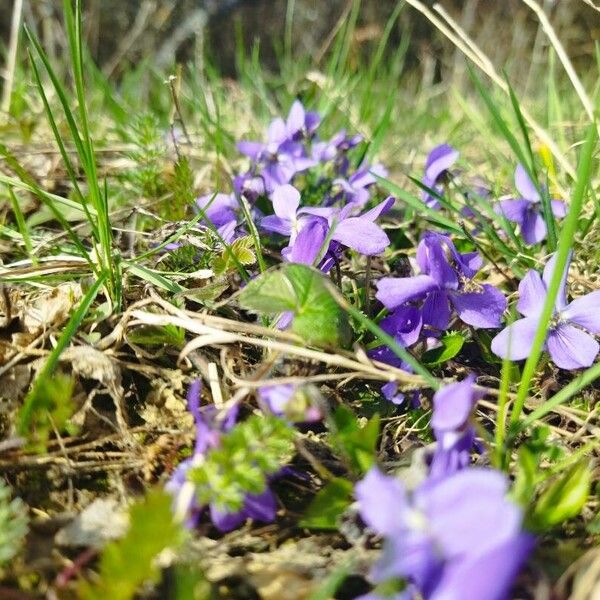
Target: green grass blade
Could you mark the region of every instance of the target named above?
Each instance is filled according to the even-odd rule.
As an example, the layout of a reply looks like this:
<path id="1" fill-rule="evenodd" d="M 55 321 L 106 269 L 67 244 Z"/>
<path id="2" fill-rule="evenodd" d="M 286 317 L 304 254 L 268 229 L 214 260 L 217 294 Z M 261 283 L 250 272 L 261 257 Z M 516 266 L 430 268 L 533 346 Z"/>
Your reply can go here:
<path id="1" fill-rule="evenodd" d="M 530 353 L 524 367 L 516 399 L 511 414 L 511 425 L 517 424 L 529 392 L 531 381 L 534 375 L 547 335 L 562 277 L 566 266 L 578 225 L 580 213 L 584 203 L 586 190 L 589 185 L 592 161 L 597 139 L 597 124 L 591 123 L 580 157 L 577 173 L 576 183 L 567 215 L 563 222 L 558 245 L 555 269 L 548 290 Z"/>

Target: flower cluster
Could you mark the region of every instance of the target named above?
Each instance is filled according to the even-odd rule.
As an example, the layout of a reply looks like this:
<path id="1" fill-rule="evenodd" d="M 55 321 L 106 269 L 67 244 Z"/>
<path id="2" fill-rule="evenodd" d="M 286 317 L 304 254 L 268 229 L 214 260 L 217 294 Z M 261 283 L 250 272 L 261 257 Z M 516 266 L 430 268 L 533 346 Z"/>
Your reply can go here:
<path id="1" fill-rule="evenodd" d="M 251 217 L 265 234 L 278 236 L 285 244 L 281 252 L 283 260 L 317 266 L 328 272 L 345 247 L 365 255 L 381 254 L 391 241 L 376 223 L 377 219 L 391 209 L 394 198 L 386 198 L 369 210 L 365 208 L 371 200 L 376 177 L 387 174 L 382 166 L 362 163 L 353 168 L 351 152 L 361 141 L 360 136 L 348 136 L 343 130 L 328 140 L 322 140 L 316 135 L 321 120 L 318 114 L 306 111 L 300 101 L 294 101 L 286 120 L 277 117 L 269 126 L 266 141 L 240 141 L 237 149 L 250 160 L 250 169 L 234 177 L 232 194 L 215 193 L 199 197 L 196 203 L 227 244 L 245 233 L 242 203 L 247 202 Z"/>
<path id="2" fill-rule="evenodd" d="M 432 425 L 437 442 L 428 475 L 412 491 L 398 478 L 384 475 L 376 466 L 354 488 L 361 516 L 371 530 L 384 538 L 383 553 L 370 574 L 375 584 L 388 584 L 396 579 L 405 582 L 404 591 L 391 596 L 377 590 L 362 598 L 371 600 L 423 598 L 429 600 L 476 598 L 490 600 L 506 599 L 515 577 L 533 546 L 533 537 L 522 530 L 523 515 L 521 509 L 507 498 L 508 480 L 504 474 L 489 468 L 469 467 L 469 455 L 475 436 L 469 417 L 479 396 L 473 387 L 474 378 L 469 379 L 443 388 L 435 394 Z"/>

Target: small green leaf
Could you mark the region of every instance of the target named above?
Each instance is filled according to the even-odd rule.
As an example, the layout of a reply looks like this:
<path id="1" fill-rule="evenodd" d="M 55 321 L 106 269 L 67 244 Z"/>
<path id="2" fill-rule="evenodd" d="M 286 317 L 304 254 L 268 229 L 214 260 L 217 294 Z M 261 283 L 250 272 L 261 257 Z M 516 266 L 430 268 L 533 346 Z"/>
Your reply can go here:
<path id="1" fill-rule="evenodd" d="M 266 273 L 249 283 L 239 296 L 239 302 L 245 308 L 262 313 L 274 314 L 290 311 L 294 313 L 291 329 L 308 343 L 327 346 L 348 345 L 351 333 L 346 314 L 330 294 L 323 274 L 308 266 L 299 264 L 286 264 L 281 269 Z"/>
<path id="2" fill-rule="evenodd" d="M 295 293 L 290 281 L 285 276 L 283 271 L 271 271 L 260 276 L 248 283 L 239 295 L 239 302 L 244 308 L 261 313 L 267 313 L 274 314 L 287 311 L 294 311 L 296 308 L 296 300 Z"/>
<path id="3" fill-rule="evenodd" d="M 464 336 L 459 332 L 454 332 L 443 336 L 440 340 L 441 346 L 428 351 L 423 354 L 422 359 L 423 363 L 429 366 L 436 366 L 444 363 L 457 355 L 463 347 L 465 340 Z"/>
<path id="4" fill-rule="evenodd" d="M 352 496 L 353 486 L 348 480 L 341 478 L 334 478 L 323 488 L 318 492 L 308 507 L 304 516 L 298 525 L 311 529 L 332 530 L 337 530 L 339 518 L 352 502 Z"/>
<path id="5" fill-rule="evenodd" d="M 352 468 L 359 474 L 366 473 L 375 461 L 375 450 L 379 434 L 380 418 L 377 413 L 361 427 L 357 418 L 352 411 L 341 405 L 333 414 L 331 428 L 334 443 L 347 458 Z"/>
<path id="6" fill-rule="evenodd" d="M 557 525 L 579 514 L 588 498 L 591 481 L 591 471 L 587 462 L 583 462 L 575 465 L 551 483 L 545 490 L 537 502 L 532 516 L 534 525 L 542 529 Z"/>

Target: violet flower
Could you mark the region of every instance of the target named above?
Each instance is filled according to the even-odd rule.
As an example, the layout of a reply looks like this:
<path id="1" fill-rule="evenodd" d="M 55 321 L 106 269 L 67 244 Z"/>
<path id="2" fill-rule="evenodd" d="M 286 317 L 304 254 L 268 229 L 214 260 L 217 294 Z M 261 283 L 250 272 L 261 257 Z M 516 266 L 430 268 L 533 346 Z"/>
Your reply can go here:
<path id="1" fill-rule="evenodd" d="M 234 194 L 217 193 L 215 194 L 208 194 L 197 198 L 196 201 L 197 206 L 204 211 L 207 218 L 215 227 L 225 243 L 229 244 L 236 238 L 236 228 L 238 224 L 238 216 L 239 204 Z"/>
<path id="2" fill-rule="evenodd" d="M 439 389 L 434 395 L 431 425 L 437 442 L 430 468 L 430 480 L 435 480 L 449 475 L 469 465 L 470 461 L 470 455 L 475 439 L 475 430 L 470 421 L 471 413 L 478 400 L 482 398 L 484 394 L 474 389 L 475 378 L 472 374 L 462 381 L 447 385 Z"/>
<path id="3" fill-rule="evenodd" d="M 522 531 L 523 514 L 519 507 L 507 499 L 508 481 L 502 473 L 491 469 L 478 468 L 464 469 L 433 483 L 428 481 L 410 493 L 399 479 L 384 475 L 375 466 L 355 488 L 361 516 L 370 529 L 385 538 L 381 557 L 372 570 L 371 577 L 376 584 L 403 577 L 408 583 L 407 598 L 416 598 L 415 588 L 424 600 L 507 600 L 514 579 L 532 549 L 533 537 Z"/>
<path id="4" fill-rule="evenodd" d="M 498 206 L 499 212 L 509 220 L 519 225 L 522 237 L 527 244 L 532 245 L 543 241 L 547 234 L 547 227 L 543 216 L 540 195 L 536 187 L 523 166 L 520 164 L 516 167 L 514 179 L 516 188 L 521 195 L 521 198 L 502 200 Z M 566 207 L 563 201 L 557 200 L 551 200 L 551 210 L 555 217 L 561 218 L 566 215 Z"/>
<path id="5" fill-rule="evenodd" d="M 190 469 L 201 462 L 204 456 L 210 449 L 218 447 L 221 433 L 230 430 L 235 423 L 237 415 L 237 405 L 227 414 L 222 422 L 218 422 L 214 406 L 200 408 L 201 380 L 195 380 L 189 388 L 187 397 L 189 410 L 194 417 L 196 428 L 196 437 L 193 455 L 179 464 L 164 488 L 173 495 L 175 516 L 184 522 L 187 527 L 191 528 L 195 527 L 204 508 L 199 505 L 196 498 L 194 483 L 188 480 L 187 475 Z M 232 513 L 222 512 L 212 505 L 208 507 L 213 524 L 222 532 L 233 530 L 250 518 L 265 522 L 273 522 L 276 514 L 276 501 L 273 493 L 268 486 L 263 493 L 257 494 L 247 494 L 242 510 Z"/>
<path id="6" fill-rule="evenodd" d="M 443 188 L 440 184 L 444 179 L 450 168 L 459 158 L 459 152 L 454 148 L 447 144 L 442 144 L 437 146 L 429 153 L 426 163 L 424 176 L 422 182 L 427 188 L 434 191 L 439 195 L 443 194 Z M 440 209 L 440 204 L 437 198 L 427 191 L 423 189 L 422 196 L 423 201 L 429 208 Z"/>
<path id="7" fill-rule="evenodd" d="M 281 384 L 277 385 L 263 386 L 258 389 L 259 398 L 262 404 L 267 411 L 277 416 L 285 417 L 296 423 L 303 422 L 307 423 L 321 420 L 323 415 L 317 406 L 312 403 L 307 389 L 303 386 L 292 384 Z"/>
<path id="8" fill-rule="evenodd" d="M 592 336 L 600 334 L 600 290 L 594 291 L 567 303 L 566 282 L 570 259 L 562 278 L 560 289 L 555 302 L 554 314 L 549 325 L 544 347 L 548 351 L 553 362 L 562 369 L 575 369 L 589 367 L 594 361 L 600 349 L 599 343 Z M 498 356 L 512 360 L 523 360 L 530 354 L 556 260 L 556 254 L 546 264 L 542 277 L 536 270 L 530 270 L 519 284 L 519 298 L 516 308 L 524 317 L 508 326 L 492 340 L 491 349 Z"/>
<path id="9" fill-rule="evenodd" d="M 362 207 L 366 205 L 370 198 L 370 189 L 377 181 L 376 176 L 383 177 L 387 176 L 387 171 L 380 163 L 372 166 L 366 165 L 361 166 L 351 175 L 347 179 L 343 178 L 334 179 L 333 184 L 341 189 L 343 195 L 347 201 Z"/>
<path id="10" fill-rule="evenodd" d="M 319 252 L 329 230 L 330 240 L 355 250 L 364 255 L 380 254 L 389 245 L 390 241 L 386 234 L 374 221 L 390 209 L 394 201 L 393 197 L 388 198 L 372 209 L 355 217 L 352 213 L 360 207 L 349 203 L 342 210 L 330 207 L 300 207 L 301 196 L 299 191 L 291 185 L 283 185 L 275 188 L 271 196 L 275 214 L 264 217 L 261 221 L 261 228 L 290 238 L 289 246 L 283 251 L 284 258 L 289 259 L 294 255 L 294 248 L 303 229 L 311 222 L 313 229 L 310 236 L 305 235 L 300 240 L 302 250 L 295 253 L 296 257 L 292 262 L 305 262 L 307 257 L 313 259 L 307 264 L 312 264 Z M 300 256 L 305 258 L 300 261 Z"/>
<path id="11" fill-rule="evenodd" d="M 440 331 L 446 330 L 449 325 L 453 308 L 461 321 L 476 328 L 495 328 L 500 326 L 502 315 L 506 307 L 506 299 L 500 291 L 488 284 L 480 284 L 472 281 L 483 263 L 477 252 L 460 254 L 450 239 L 446 236 L 428 231 L 422 238 L 417 249 L 417 263 L 421 270 L 421 274 L 411 277 L 395 278 L 391 277 L 383 278 L 377 282 L 377 298 L 389 309 L 394 309 L 405 303 L 415 301 L 423 301 L 422 310 L 422 323 Z"/>
<path id="12" fill-rule="evenodd" d="M 287 122 L 280 118 L 274 119 L 269 126 L 266 143 L 251 141 L 242 141 L 238 143 L 237 147 L 240 152 L 250 158 L 259 170 L 265 184 L 266 191 L 272 191 L 276 186 L 289 183 L 296 174 L 315 165 L 315 161 L 307 156 L 304 146 L 296 140 L 302 128 L 306 126 L 306 113 L 304 125 L 299 124 L 300 112 L 293 107 Z M 308 125 L 312 127 L 312 120 Z"/>

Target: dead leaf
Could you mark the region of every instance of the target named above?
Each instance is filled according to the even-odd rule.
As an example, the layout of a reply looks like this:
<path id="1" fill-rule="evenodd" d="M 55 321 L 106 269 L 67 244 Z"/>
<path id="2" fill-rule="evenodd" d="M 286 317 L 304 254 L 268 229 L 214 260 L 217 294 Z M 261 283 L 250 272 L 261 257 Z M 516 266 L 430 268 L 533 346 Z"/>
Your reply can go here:
<path id="1" fill-rule="evenodd" d="M 21 325 L 25 332 L 31 335 L 35 335 L 52 326 L 60 325 L 68 319 L 70 312 L 73 307 L 82 297 L 81 285 L 70 283 L 65 283 L 36 298 L 29 304 L 27 304 L 23 307 L 21 317 Z"/>
<path id="2" fill-rule="evenodd" d="M 128 523 L 128 514 L 125 506 L 113 498 L 101 498 L 95 500 L 73 519 L 73 521 L 58 531 L 55 537 L 55 541 L 59 546 L 76 547 L 86 547 L 101 548 L 108 542 L 123 536 L 127 529 Z"/>

